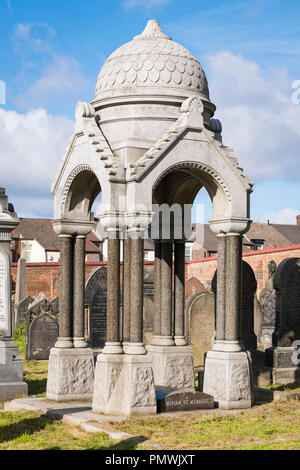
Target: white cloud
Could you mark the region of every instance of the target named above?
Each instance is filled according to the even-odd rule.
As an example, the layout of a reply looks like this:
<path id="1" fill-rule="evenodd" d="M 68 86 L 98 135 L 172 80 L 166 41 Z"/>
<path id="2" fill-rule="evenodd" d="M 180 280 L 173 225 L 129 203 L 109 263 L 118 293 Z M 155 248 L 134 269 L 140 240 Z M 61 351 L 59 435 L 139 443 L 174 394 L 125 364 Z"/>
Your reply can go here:
<path id="1" fill-rule="evenodd" d="M 260 222 L 265 222 L 269 221 L 270 223 L 277 224 L 290 224 L 295 225 L 296 223 L 296 217 L 300 214 L 300 210 L 298 210 L 290 208 L 285 208 L 276 213 L 272 212 L 267 212 L 264 216 L 260 218 Z"/>
<path id="2" fill-rule="evenodd" d="M 217 105 L 216 117 L 222 121 L 224 144 L 233 147 L 239 159 L 240 164 L 254 181 L 275 179 L 300 179 L 300 167 L 299 163 L 300 153 L 300 105 L 292 104 L 292 80 L 289 76 L 287 70 L 283 68 L 262 69 L 257 63 L 246 60 L 242 57 L 234 55 L 230 52 L 221 52 L 215 55 L 207 57 L 207 72 L 212 101 Z"/>
<path id="3" fill-rule="evenodd" d="M 1 149 L 0 158 L 1 176 L 0 185 L 6 188 L 10 201 L 14 204 L 19 215 L 27 215 L 44 216 L 52 213 L 51 185 L 60 166 L 70 137 L 74 128 L 73 121 L 63 116 L 57 116 L 49 114 L 43 109 L 34 109 L 25 114 L 20 114 L 14 111 L 6 111 L 0 108 L 0 133 Z"/>
<path id="4" fill-rule="evenodd" d="M 124 1 L 123 2 L 123 6 L 126 10 L 127 9 L 138 7 L 145 8 L 149 10 L 154 7 L 159 6 L 164 6 L 170 3 L 171 0 L 126 0 Z"/>
<path id="5" fill-rule="evenodd" d="M 75 102 L 82 91 L 87 87 L 88 81 L 81 73 L 79 63 L 74 59 L 64 55 L 54 57 L 52 62 L 46 67 L 41 76 L 34 81 L 25 92 L 18 97 L 16 101 L 19 106 L 24 107 L 29 107 L 46 106 L 52 103 L 54 99 L 60 102 Z"/>

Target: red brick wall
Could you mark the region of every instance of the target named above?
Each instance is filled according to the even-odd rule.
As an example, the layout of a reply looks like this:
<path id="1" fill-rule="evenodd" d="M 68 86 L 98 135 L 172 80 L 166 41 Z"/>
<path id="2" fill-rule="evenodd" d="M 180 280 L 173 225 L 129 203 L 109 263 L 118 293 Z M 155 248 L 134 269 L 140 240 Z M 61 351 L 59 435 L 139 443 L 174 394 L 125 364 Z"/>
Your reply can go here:
<path id="1" fill-rule="evenodd" d="M 27 277 L 27 295 L 36 296 L 42 291 L 50 300 L 59 295 L 59 263 L 27 263 L 26 269 Z M 254 271 L 258 285 L 258 293 L 263 288 L 268 277 L 268 263 L 273 259 L 277 265 L 286 258 L 296 257 L 300 257 L 300 245 L 292 245 L 294 246 L 283 247 L 243 253 L 243 259 L 251 266 Z M 203 284 L 207 281 L 212 280 L 215 271 L 217 267 L 217 257 L 212 257 L 189 261 L 186 264 L 186 278 L 196 277 Z M 86 278 L 101 265 L 106 265 L 106 262 L 86 262 Z M 12 262 L 12 279 L 16 283 L 17 264 Z M 145 265 L 153 266 L 153 262 L 145 262 Z"/>
<path id="2" fill-rule="evenodd" d="M 264 286 L 269 274 L 268 269 L 268 263 L 272 260 L 274 260 L 277 266 L 286 258 L 296 257 L 300 257 L 300 244 L 289 246 L 256 251 L 246 252 L 243 253 L 243 260 L 247 262 L 253 269 L 258 285 L 257 289 L 259 293 Z M 212 279 L 217 266 L 217 257 L 211 257 L 198 260 L 194 260 L 186 262 L 186 279 L 194 276 L 200 280 L 203 284 L 207 281 Z"/>

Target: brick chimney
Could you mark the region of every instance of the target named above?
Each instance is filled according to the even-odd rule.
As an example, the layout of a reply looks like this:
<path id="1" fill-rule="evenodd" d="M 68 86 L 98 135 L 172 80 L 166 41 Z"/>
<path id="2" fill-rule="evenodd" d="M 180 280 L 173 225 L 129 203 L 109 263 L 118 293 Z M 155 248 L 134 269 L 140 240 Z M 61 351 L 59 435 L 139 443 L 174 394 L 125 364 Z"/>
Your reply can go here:
<path id="1" fill-rule="evenodd" d="M 296 218 L 296 224 L 299 225 L 300 225 L 300 215 L 297 215 Z"/>

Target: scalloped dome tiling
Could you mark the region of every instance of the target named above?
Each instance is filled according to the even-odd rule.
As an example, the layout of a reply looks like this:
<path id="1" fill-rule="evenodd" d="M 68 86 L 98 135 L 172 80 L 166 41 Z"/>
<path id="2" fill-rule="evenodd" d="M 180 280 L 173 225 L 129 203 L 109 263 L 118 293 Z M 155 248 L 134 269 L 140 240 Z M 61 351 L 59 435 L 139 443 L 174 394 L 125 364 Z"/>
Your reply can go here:
<path id="1" fill-rule="evenodd" d="M 131 41 L 118 48 L 106 61 L 101 70 L 96 84 L 95 101 L 102 98 L 100 97 L 104 92 L 106 97 L 110 89 L 114 95 L 118 89 L 122 89 L 130 87 L 157 87 L 178 88 L 188 90 L 192 92 L 200 93 L 209 99 L 209 94 L 207 80 L 204 72 L 198 60 L 185 48 L 163 33 L 156 20 L 149 20 L 143 34 L 136 37 Z"/>

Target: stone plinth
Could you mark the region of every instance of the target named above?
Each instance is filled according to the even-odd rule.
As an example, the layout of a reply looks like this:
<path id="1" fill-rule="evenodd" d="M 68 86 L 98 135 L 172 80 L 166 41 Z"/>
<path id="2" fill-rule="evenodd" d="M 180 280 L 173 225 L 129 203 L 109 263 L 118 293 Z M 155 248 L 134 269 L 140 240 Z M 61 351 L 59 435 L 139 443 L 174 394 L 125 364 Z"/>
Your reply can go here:
<path id="1" fill-rule="evenodd" d="M 81 401 L 91 401 L 93 393 L 94 377 L 94 360 L 92 350 L 88 348 L 52 348 L 50 352 L 48 371 L 47 390 L 46 394 L 47 398 L 58 402 L 78 400 Z"/>
<path id="2" fill-rule="evenodd" d="M 282 384 L 292 383 L 300 381 L 300 351 L 293 347 L 273 347 L 266 350 L 266 360 L 267 366 L 272 367 L 272 379 L 273 383 Z"/>
<path id="3" fill-rule="evenodd" d="M 193 358 L 192 350 L 190 346 L 160 346 L 148 345 L 147 349 L 152 358 L 153 364 L 155 383 L 156 386 L 169 387 L 175 390 L 195 390 Z"/>
<path id="4" fill-rule="evenodd" d="M 19 349 L 13 341 L 5 341 L 1 340 L 0 343 L 0 401 L 4 401 L 23 395 L 27 395 L 28 391 L 28 385 L 23 380 L 23 362 L 19 354 Z"/>
<path id="5" fill-rule="evenodd" d="M 250 408 L 253 402 L 252 389 L 252 383 L 251 362 L 250 353 L 243 351 L 238 352 L 210 351 L 207 355 L 205 366 L 203 392 L 212 395 L 219 408 L 226 409 L 237 409 Z"/>
<path id="6" fill-rule="evenodd" d="M 150 355 L 127 355 L 123 354 L 117 355 L 100 353 L 97 359 L 93 400 L 93 411 L 106 414 L 119 415 L 155 414 L 157 410 L 156 401 L 153 369 Z"/>

